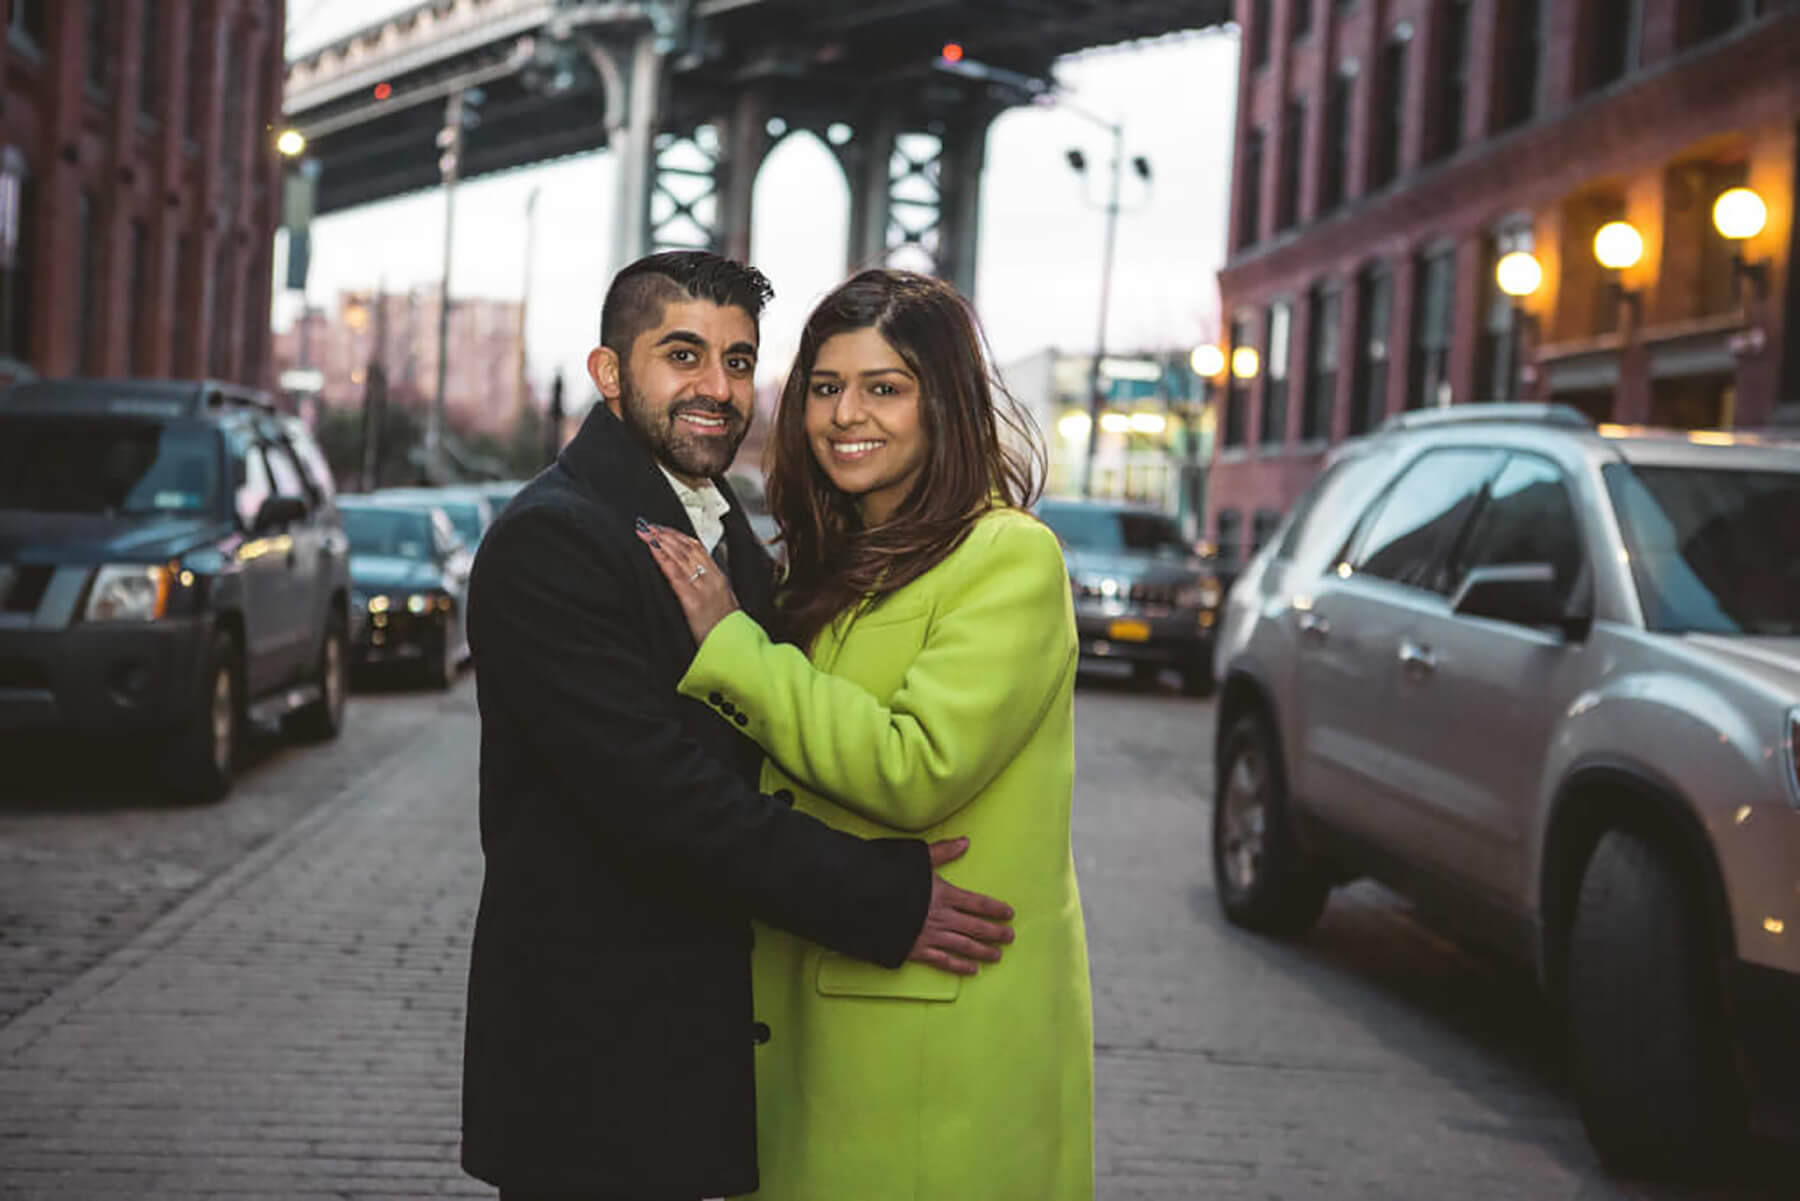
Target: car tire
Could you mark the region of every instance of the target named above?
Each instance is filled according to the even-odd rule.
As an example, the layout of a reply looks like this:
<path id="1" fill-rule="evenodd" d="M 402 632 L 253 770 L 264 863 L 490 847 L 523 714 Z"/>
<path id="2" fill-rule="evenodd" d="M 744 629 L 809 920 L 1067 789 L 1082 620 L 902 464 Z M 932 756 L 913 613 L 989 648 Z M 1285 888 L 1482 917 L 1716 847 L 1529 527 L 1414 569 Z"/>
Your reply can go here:
<path id="1" fill-rule="evenodd" d="M 335 739 L 341 732 L 349 689 L 350 667 L 348 640 L 343 620 L 334 616 L 327 628 L 322 642 L 316 677 L 322 693 L 321 698 L 292 713 L 285 724 L 292 736 L 308 741 L 321 742 Z"/>
<path id="2" fill-rule="evenodd" d="M 165 750 L 162 773 L 167 794 L 177 801 L 210 802 L 224 797 L 231 787 L 236 762 L 240 753 L 245 720 L 242 690 L 242 667 L 236 643 L 228 633 L 218 632 L 211 641 L 203 674 L 203 683 L 193 711 Z"/>
<path id="3" fill-rule="evenodd" d="M 1329 896 L 1332 882 L 1321 866 L 1308 857 L 1293 834 L 1281 757 L 1274 733 L 1263 716 L 1255 712 L 1239 718 L 1226 738 L 1216 781 L 1212 826 L 1212 861 L 1215 886 L 1223 912 L 1231 923 L 1257 932 L 1285 937 L 1301 936 L 1317 922 Z"/>
<path id="4" fill-rule="evenodd" d="M 451 632 L 454 614 L 449 614 L 446 619 L 442 632 L 434 647 L 435 652 L 420 665 L 425 685 L 430 689 L 441 691 L 449 689 L 455 681 L 457 664 Z"/>
<path id="5" fill-rule="evenodd" d="M 1620 1172 L 1646 1172 L 1713 1162 L 1744 1127 L 1744 1099 L 1731 1059 L 1720 997 L 1720 965 L 1700 909 L 1665 850 L 1640 833 L 1614 829 L 1600 839 L 1584 873 L 1569 941 L 1568 1025 L 1571 1080 L 1589 1140 L 1608 1167 Z"/>

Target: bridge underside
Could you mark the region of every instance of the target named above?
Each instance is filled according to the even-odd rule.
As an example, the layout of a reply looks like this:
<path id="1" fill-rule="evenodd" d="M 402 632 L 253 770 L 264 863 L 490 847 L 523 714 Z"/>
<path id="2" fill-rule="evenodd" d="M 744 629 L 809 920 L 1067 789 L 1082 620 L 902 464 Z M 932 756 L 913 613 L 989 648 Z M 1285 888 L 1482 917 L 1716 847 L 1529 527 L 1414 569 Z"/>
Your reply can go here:
<path id="1" fill-rule="evenodd" d="M 315 61 L 290 64 L 289 117 L 306 135 L 320 168 L 316 210 L 330 212 L 437 185 L 441 179 L 438 134 L 450 95 L 480 87 L 479 125 L 466 131 L 456 172 L 463 179 L 610 145 L 619 155 L 622 181 L 614 229 L 620 261 L 657 246 L 702 245 L 747 256 L 751 183 L 768 150 L 785 130 L 813 130 L 828 142 L 845 168 L 852 198 L 851 263 L 913 255 L 915 265 L 972 284 L 978 182 L 986 128 L 997 113 L 1030 97 L 1015 85 L 948 75 L 932 66 L 945 43 L 961 44 L 969 58 L 1027 78 L 1046 79 L 1054 58 L 1078 50 L 1219 24 L 1230 18 L 1230 0 L 692 0 L 685 4 L 510 2 L 519 18 L 484 41 L 444 53 L 395 54 L 390 76 L 377 60 L 331 78 Z"/>

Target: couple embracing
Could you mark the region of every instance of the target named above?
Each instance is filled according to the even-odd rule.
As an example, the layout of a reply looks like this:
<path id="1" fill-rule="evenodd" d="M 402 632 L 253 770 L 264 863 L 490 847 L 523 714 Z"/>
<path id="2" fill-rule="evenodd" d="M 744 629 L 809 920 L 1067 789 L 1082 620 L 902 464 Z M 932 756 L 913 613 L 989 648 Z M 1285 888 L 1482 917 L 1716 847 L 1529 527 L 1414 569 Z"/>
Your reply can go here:
<path id="1" fill-rule="evenodd" d="M 640 259 L 611 282 L 588 371 L 602 398 L 555 463 L 518 494 L 484 538 L 471 584 L 468 619 L 481 717 L 480 823 L 485 869 L 470 972 L 464 1071 L 463 1166 L 511 1200 L 687 1201 L 752 1194 L 767 1201 L 1084 1201 L 1092 1195 L 1092 1040 L 1088 964 L 1070 843 L 1076 643 L 1066 571 L 1056 537 L 1030 515 L 1034 464 L 1002 436 L 1020 420 L 992 379 L 974 312 L 949 285 L 911 272 L 867 270 L 834 290 L 810 315 L 775 417 L 767 494 L 786 552 L 779 577 L 723 478 L 751 421 L 759 319 L 771 289 L 755 269 L 700 251 Z"/>

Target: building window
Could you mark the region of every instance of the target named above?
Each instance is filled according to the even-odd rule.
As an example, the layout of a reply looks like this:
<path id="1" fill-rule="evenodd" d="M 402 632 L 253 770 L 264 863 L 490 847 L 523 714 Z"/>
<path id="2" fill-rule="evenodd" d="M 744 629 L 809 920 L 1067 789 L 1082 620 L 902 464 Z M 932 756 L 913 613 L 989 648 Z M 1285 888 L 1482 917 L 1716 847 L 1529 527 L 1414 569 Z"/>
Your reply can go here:
<path id="1" fill-rule="evenodd" d="M 1506 12 L 1510 18 L 1503 27 L 1503 35 L 1507 40 L 1507 50 L 1502 61 L 1506 64 L 1499 82 L 1497 129 L 1511 128 L 1529 122 L 1537 112 L 1539 82 L 1542 71 L 1544 16 L 1544 0 L 1509 0 Z"/>
<path id="2" fill-rule="evenodd" d="M 1500 259 L 1511 252 L 1533 250 L 1532 230 L 1527 222 L 1514 222 L 1497 228 L 1484 242 L 1480 338 L 1477 349 L 1476 394 L 1473 399 L 1506 402 L 1519 400 L 1518 382 L 1519 352 L 1516 302 L 1498 287 L 1494 272 Z"/>
<path id="3" fill-rule="evenodd" d="M 1228 371 L 1226 389 L 1223 435 L 1221 441 L 1224 447 L 1241 447 L 1247 442 L 1248 394 L 1250 381 L 1239 377 L 1235 371 Z M 1233 319 L 1231 330 L 1231 350 L 1253 345 L 1252 314 L 1244 313 Z"/>
<path id="4" fill-rule="evenodd" d="M 11 148 L 0 149 L 0 208 L 9 200 L 18 208 L 17 242 L 14 260 L 9 269 L 0 263 L 0 356 L 9 355 L 21 360 L 29 359 L 33 309 L 30 291 L 34 268 L 34 254 L 37 238 L 35 224 L 36 209 L 34 184 L 21 153 Z"/>
<path id="5" fill-rule="evenodd" d="M 74 344 L 78 371 L 82 374 L 94 374 L 97 368 L 98 341 L 93 308 L 98 292 L 96 274 L 100 263 L 96 244 L 97 234 L 93 199 L 87 192 L 77 194 L 75 215 L 76 219 L 77 255 L 74 272 L 76 291 Z"/>
<path id="6" fill-rule="evenodd" d="M 1291 40 L 1298 41 L 1310 35 L 1313 21 L 1313 9 L 1312 0 L 1291 0 L 1290 7 Z"/>
<path id="7" fill-rule="evenodd" d="M 236 185 L 237 169 L 242 161 L 244 118 L 251 99 L 245 95 L 245 66 L 247 55 L 244 51 L 244 39 L 232 37 L 229 27 L 222 23 L 219 29 L 219 56 L 224 59 L 225 70 L 223 86 L 222 121 L 220 158 L 225 168 L 225 185 L 228 190 Z M 231 209 L 229 194 L 226 199 L 227 212 Z"/>
<path id="8" fill-rule="evenodd" d="M 1357 309 L 1356 358 L 1351 408 L 1349 416 L 1349 433 L 1354 436 L 1371 431 L 1386 412 L 1390 329 L 1392 309 L 1392 276 L 1384 266 L 1373 265 L 1362 271 L 1357 283 Z"/>
<path id="9" fill-rule="evenodd" d="M 87 0 L 85 32 L 85 82 L 90 89 L 103 92 L 106 88 L 108 69 L 111 65 L 108 44 L 109 28 L 107 18 L 109 0 Z"/>
<path id="10" fill-rule="evenodd" d="M 1285 441 L 1288 392 L 1292 306 L 1283 301 L 1271 305 L 1266 319 L 1259 445 L 1268 448 L 1278 447 Z"/>
<path id="11" fill-rule="evenodd" d="M 160 0 L 141 0 L 139 63 L 139 108 L 141 113 L 152 116 L 158 115 L 161 86 L 159 71 Z"/>
<path id="12" fill-rule="evenodd" d="M 192 236 L 183 232 L 177 238 L 173 275 L 175 302 L 170 309 L 170 357 L 171 373 L 178 376 L 198 374 L 198 364 L 191 351 L 191 328 L 186 317 L 195 311 L 199 297 L 198 278 L 194 271 Z"/>
<path id="13" fill-rule="evenodd" d="M 223 243 L 215 254 L 210 317 L 210 350 L 208 370 L 214 377 L 227 378 L 231 373 L 231 353 L 234 332 L 237 326 L 235 297 L 231 294 L 234 277 L 231 260 L 235 257 Z"/>
<path id="14" fill-rule="evenodd" d="M 1260 240 L 1260 219 L 1265 131 L 1260 127 L 1251 130 L 1246 138 L 1241 162 L 1242 178 L 1240 186 L 1240 200 L 1238 242 L 1240 249 L 1255 245 Z"/>
<path id="15" fill-rule="evenodd" d="M 1329 85 L 1322 133 L 1319 208 L 1321 214 L 1335 210 L 1344 200 L 1348 166 L 1350 116 L 1355 76 L 1340 69 Z"/>
<path id="16" fill-rule="evenodd" d="M 1377 80 L 1378 99 L 1374 115 L 1369 172 L 1370 190 L 1384 186 L 1393 180 L 1398 170 L 1401 140 L 1405 116 L 1405 86 L 1407 41 L 1395 37 L 1383 48 Z"/>
<path id="17" fill-rule="evenodd" d="M 1588 86 L 1590 90 L 1602 88 L 1622 78 L 1636 66 L 1642 14 L 1641 0 L 1597 0 L 1592 7 Z"/>
<path id="18" fill-rule="evenodd" d="M 156 306 L 149 303 L 150 269 L 150 239 L 148 227 L 142 220 L 134 220 L 131 224 L 129 295 L 132 299 L 130 310 L 131 331 L 128 348 L 128 375 L 139 376 L 145 373 L 149 351 L 150 317 Z"/>
<path id="19" fill-rule="evenodd" d="M 1340 328 L 1340 296 L 1337 288 L 1320 284 L 1312 289 L 1309 299 L 1309 326 L 1307 342 L 1307 360 L 1302 417 L 1301 439 L 1306 442 L 1327 441 L 1331 436 L 1331 417 L 1338 375 Z"/>
<path id="20" fill-rule="evenodd" d="M 199 136 L 199 125 L 205 89 L 214 83 L 214 73 L 217 67 L 216 50 L 210 31 L 202 24 L 196 24 L 190 32 L 186 48 L 186 56 L 182 127 L 185 140 L 197 143 Z"/>
<path id="21" fill-rule="evenodd" d="M 1756 0 L 1692 0 L 1691 9 L 1696 10 L 1693 14 L 1692 36 L 1689 44 L 1701 43 L 1726 34 L 1734 27 L 1753 18 L 1756 12 Z"/>
<path id="22" fill-rule="evenodd" d="M 1303 97 L 1289 100 L 1284 116 L 1281 143 L 1280 180 L 1275 228 L 1279 231 L 1291 228 L 1299 219 L 1301 181 L 1307 104 Z"/>
<path id="23" fill-rule="evenodd" d="M 45 42 L 44 16 L 46 0 L 12 0 L 8 30 L 24 38 L 35 48 L 42 48 Z"/>
<path id="24" fill-rule="evenodd" d="M 1266 67 L 1270 59 L 1272 14 L 1270 0 L 1253 0 L 1250 9 L 1250 28 L 1248 32 L 1250 64 L 1253 70 Z"/>
<path id="25" fill-rule="evenodd" d="M 1442 158 L 1453 154 L 1462 143 L 1470 60 L 1470 0 L 1447 0 L 1443 10 L 1442 55 L 1439 65 L 1437 122 L 1433 158 Z"/>
<path id="26" fill-rule="evenodd" d="M 1216 521 L 1216 549 L 1218 561 L 1227 569 L 1238 566 L 1242 550 L 1241 513 L 1237 510 L 1228 508 L 1219 512 Z"/>
<path id="27" fill-rule="evenodd" d="M 1253 516 L 1250 553 L 1253 558 L 1265 547 L 1279 527 L 1282 516 L 1280 512 L 1270 509 L 1258 509 Z"/>
<path id="28" fill-rule="evenodd" d="M 1413 333 L 1407 395 L 1407 408 L 1416 409 L 1447 405 L 1451 400 L 1448 370 L 1454 296 L 1454 246 L 1445 246 L 1420 256 L 1417 260 Z"/>

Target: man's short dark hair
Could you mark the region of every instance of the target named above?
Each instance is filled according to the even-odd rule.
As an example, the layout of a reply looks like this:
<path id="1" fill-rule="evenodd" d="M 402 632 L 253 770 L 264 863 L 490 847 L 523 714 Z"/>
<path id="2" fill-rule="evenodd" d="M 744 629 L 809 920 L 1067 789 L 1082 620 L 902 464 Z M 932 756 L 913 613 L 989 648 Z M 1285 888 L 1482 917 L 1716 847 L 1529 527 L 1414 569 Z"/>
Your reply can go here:
<path id="1" fill-rule="evenodd" d="M 755 268 L 707 251 L 672 251 L 649 255 L 624 267 L 612 281 L 603 304 L 599 341 L 624 359 L 629 357 L 631 346 L 640 334 L 656 326 L 667 303 L 703 300 L 725 307 L 742 307 L 756 324 L 773 290 L 767 278 Z"/>

